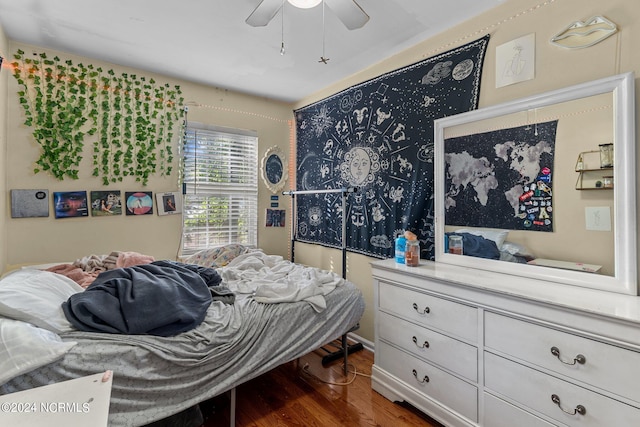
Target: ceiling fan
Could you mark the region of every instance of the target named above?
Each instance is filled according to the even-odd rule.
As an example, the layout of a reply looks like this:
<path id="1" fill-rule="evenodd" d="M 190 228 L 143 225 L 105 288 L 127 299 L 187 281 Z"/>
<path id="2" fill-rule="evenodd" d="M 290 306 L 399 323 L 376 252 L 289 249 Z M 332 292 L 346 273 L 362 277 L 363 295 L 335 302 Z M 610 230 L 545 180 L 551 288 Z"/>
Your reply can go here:
<path id="1" fill-rule="evenodd" d="M 286 0 L 291 4 L 300 8 L 309 8 L 314 7 L 324 1 L 327 6 L 333 11 L 349 30 L 359 29 L 367 23 L 370 18 L 359 5 L 353 0 Z M 265 26 L 271 21 L 283 5 L 283 0 L 262 0 L 256 8 L 246 20 L 246 23 L 254 27 Z"/>

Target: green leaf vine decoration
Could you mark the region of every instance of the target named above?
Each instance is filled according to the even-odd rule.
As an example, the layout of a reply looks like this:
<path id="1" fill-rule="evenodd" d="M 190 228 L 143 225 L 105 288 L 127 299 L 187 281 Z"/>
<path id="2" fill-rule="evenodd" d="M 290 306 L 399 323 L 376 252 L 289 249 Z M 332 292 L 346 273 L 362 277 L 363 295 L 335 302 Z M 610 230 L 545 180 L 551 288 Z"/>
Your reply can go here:
<path id="1" fill-rule="evenodd" d="M 67 178 L 77 179 L 84 150 L 85 143 L 92 143 L 92 154 L 93 176 L 100 177 L 104 185 L 123 181 L 123 177 L 131 177 L 146 186 L 149 178 L 158 172 L 163 177 L 171 175 L 174 157 L 172 147 L 176 129 L 182 122 L 183 111 L 180 107 L 183 102 L 180 86 L 160 85 L 153 79 L 126 73 L 118 75 L 113 71 L 80 63 L 75 65 L 69 60 L 62 62 L 57 56 L 50 60 L 45 53 L 34 54 L 34 58 L 27 57 L 21 49 L 14 54 L 13 75 L 20 86 L 18 97 L 25 114 L 24 124 L 33 128 L 33 136 L 42 149 L 33 172 L 47 171 L 60 180 Z"/>

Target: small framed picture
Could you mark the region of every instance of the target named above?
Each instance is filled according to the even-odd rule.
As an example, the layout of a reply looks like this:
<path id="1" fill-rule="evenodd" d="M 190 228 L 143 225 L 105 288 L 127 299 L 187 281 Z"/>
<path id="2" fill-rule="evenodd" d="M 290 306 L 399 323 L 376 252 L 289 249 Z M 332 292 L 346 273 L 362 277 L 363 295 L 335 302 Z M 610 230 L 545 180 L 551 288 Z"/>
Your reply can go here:
<path id="1" fill-rule="evenodd" d="M 285 221 L 286 211 L 282 209 L 266 209 L 266 227 L 285 227 Z"/>
<path id="2" fill-rule="evenodd" d="M 125 192 L 126 206 L 126 215 L 128 216 L 149 215 L 153 214 L 153 205 L 152 192 L 145 192 L 142 191 L 138 192 Z"/>
<path id="3" fill-rule="evenodd" d="M 172 192 L 166 192 L 162 193 L 156 193 L 156 200 L 158 215 L 167 215 L 180 214 L 182 211 L 182 201 L 180 193 Z"/>
<path id="4" fill-rule="evenodd" d="M 73 191 L 71 192 L 54 192 L 54 204 L 55 218 L 84 217 L 88 216 L 88 210 L 87 191 Z"/>
<path id="5" fill-rule="evenodd" d="M 49 217 L 49 204 L 50 206 L 49 190 L 43 189 L 10 189 L 11 197 L 11 212 L 12 218 Z"/>
<path id="6" fill-rule="evenodd" d="M 114 216 L 122 214 L 122 210 L 121 191 L 118 190 L 114 191 L 90 191 L 91 207 L 91 216 Z"/>

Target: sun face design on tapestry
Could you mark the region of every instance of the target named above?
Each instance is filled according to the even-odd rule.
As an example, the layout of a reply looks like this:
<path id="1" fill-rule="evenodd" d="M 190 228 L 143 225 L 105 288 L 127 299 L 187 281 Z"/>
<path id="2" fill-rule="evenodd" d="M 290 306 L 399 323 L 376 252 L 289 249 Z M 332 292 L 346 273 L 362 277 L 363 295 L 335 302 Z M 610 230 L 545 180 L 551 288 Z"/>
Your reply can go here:
<path id="1" fill-rule="evenodd" d="M 374 150 L 369 147 L 355 147 L 344 154 L 344 162 L 340 164 L 341 180 L 353 187 L 363 187 L 372 183 L 375 179 L 376 173 L 380 168 L 379 156 Z"/>
<path id="2" fill-rule="evenodd" d="M 477 104 L 482 63 L 488 41 L 487 37 L 360 84 L 319 102 L 295 111 L 297 136 L 296 190 L 331 190 L 354 187 L 356 191 L 348 194 L 345 214 L 346 246 L 348 250 L 382 258 L 392 256 L 394 238 L 403 230 L 412 230 L 420 239 L 424 258 L 433 258 L 433 121 L 438 118 L 475 109 Z M 342 193 L 324 193 L 297 195 L 297 240 L 334 247 L 342 246 Z"/>

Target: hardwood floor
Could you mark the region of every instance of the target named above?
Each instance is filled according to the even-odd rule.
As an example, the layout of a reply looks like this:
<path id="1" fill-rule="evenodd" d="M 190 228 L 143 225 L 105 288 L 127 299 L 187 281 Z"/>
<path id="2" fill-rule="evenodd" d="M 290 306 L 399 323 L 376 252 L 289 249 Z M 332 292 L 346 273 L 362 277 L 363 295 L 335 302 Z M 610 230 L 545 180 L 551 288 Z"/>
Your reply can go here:
<path id="1" fill-rule="evenodd" d="M 401 427 L 408 426 L 439 427 L 443 426 L 410 406 L 393 403 L 371 389 L 370 373 L 373 362 L 373 354 L 365 349 L 349 355 L 349 364 L 359 373 L 349 385 L 332 385 L 325 382 L 344 383 L 355 377 L 352 373 L 345 377 L 342 366 L 342 359 L 323 367 L 321 361 L 324 354 L 322 350 L 318 350 L 295 361 L 283 365 L 236 388 L 236 427 L 309 426 L 362 426 Z M 229 426 L 229 393 L 201 404 L 201 410 L 205 419 L 204 427 Z"/>

